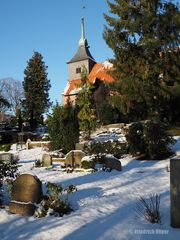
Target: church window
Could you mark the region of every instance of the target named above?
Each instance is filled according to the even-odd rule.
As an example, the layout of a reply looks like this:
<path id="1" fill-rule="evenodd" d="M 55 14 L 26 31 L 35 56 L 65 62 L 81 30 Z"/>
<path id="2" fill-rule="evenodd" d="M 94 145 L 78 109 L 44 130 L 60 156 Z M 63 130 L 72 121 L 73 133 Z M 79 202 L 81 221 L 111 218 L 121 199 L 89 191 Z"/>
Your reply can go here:
<path id="1" fill-rule="evenodd" d="M 79 68 L 76 68 L 76 73 L 78 73 L 76 74 L 81 73 L 81 67 L 77 67 Z"/>

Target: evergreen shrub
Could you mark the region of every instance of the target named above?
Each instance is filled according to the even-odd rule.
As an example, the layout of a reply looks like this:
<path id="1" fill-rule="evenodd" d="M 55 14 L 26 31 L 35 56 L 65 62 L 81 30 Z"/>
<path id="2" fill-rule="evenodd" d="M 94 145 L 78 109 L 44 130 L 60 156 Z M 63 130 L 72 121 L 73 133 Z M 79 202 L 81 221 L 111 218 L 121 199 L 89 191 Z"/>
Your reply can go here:
<path id="1" fill-rule="evenodd" d="M 12 163 L 0 162 L 0 206 L 2 205 L 3 195 L 3 181 L 6 180 L 7 188 L 8 189 L 9 189 L 8 187 L 8 183 L 9 183 L 17 177 L 18 173 L 17 174 L 18 167 L 19 166 L 13 163 L 12 165 Z"/>
<path id="2" fill-rule="evenodd" d="M 123 154 L 126 154 L 128 149 L 126 143 L 120 143 L 119 141 L 115 141 L 111 142 L 112 141 L 102 142 L 98 142 L 95 141 L 91 142 L 89 143 L 91 144 L 85 145 L 84 150 L 87 155 L 94 155 L 92 154 L 98 155 L 107 154 L 111 154 L 118 158 L 121 158 Z"/>
<path id="3" fill-rule="evenodd" d="M 162 159 L 171 155 L 172 153 L 170 149 L 170 144 L 174 143 L 174 141 L 172 137 L 167 134 L 166 128 L 163 123 L 151 121 L 147 121 L 142 123 L 143 122 L 134 123 L 131 125 L 127 131 L 126 136 L 127 141 L 129 149 L 129 152 L 133 155 L 137 156 L 142 155 L 148 159 Z"/>
<path id="4" fill-rule="evenodd" d="M 141 122 L 136 122 L 131 125 L 127 131 L 126 135 L 126 139 L 128 143 L 129 152 L 134 155 L 137 155 L 143 153 L 145 145 L 143 135 L 143 123 Z"/>
<path id="5" fill-rule="evenodd" d="M 3 151 L 8 152 L 10 149 L 11 145 L 9 144 L 4 144 L 0 145 L 0 151 Z"/>
<path id="6" fill-rule="evenodd" d="M 162 123 L 152 122 L 153 121 L 149 121 L 144 124 L 144 131 L 143 129 L 144 134 L 143 136 L 145 144 L 145 154 L 151 159 L 161 159 L 167 157 L 172 154 L 172 152 L 170 148 L 170 144 L 174 143 L 174 141 L 172 137 L 168 135 L 168 134 L 165 127 Z"/>
<path id="7" fill-rule="evenodd" d="M 69 214 L 72 210 L 71 205 L 68 199 L 69 194 L 70 194 L 76 191 L 78 189 L 73 185 L 71 185 L 66 188 L 63 188 L 62 185 L 54 184 L 56 183 L 47 182 L 46 187 L 46 194 L 40 204 L 40 205 L 35 214 L 38 218 L 44 217 L 48 214 L 62 217 L 65 214 Z"/>
<path id="8" fill-rule="evenodd" d="M 91 161 L 85 161 L 87 160 L 82 161 L 82 168 L 86 169 L 90 169 L 90 168 L 94 169 L 95 165 L 95 162 L 93 158 Z"/>
<path id="9" fill-rule="evenodd" d="M 110 124 L 117 123 L 119 119 L 119 114 L 118 110 L 111 105 L 107 103 L 105 104 L 103 104 L 99 109 L 99 117 L 101 124 L 105 125 Z"/>
<path id="10" fill-rule="evenodd" d="M 63 107 L 58 104 L 57 104 L 53 107 L 52 114 L 48 117 L 47 121 L 48 131 L 51 142 L 51 150 L 63 149 L 65 153 L 75 149 L 75 145 L 79 140 L 79 127 L 78 123 L 76 110 L 73 106 L 69 105 Z"/>

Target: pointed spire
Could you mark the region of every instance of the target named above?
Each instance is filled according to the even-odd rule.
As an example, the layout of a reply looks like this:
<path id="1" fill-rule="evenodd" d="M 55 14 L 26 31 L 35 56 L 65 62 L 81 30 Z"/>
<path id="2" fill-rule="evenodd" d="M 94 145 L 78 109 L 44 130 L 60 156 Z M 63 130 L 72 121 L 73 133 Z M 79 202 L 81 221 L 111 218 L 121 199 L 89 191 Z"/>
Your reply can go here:
<path id="1" fill-rule="evenodd" d="M 81 26 L 82 24 L 82 29 L 80 30 L 82 30 L 81 34 L 81 38 L 84 39 L 85 39 L 85 35 L 84 24 L 84 18 L 83 16 L 81 20 L 82 20 Z"/>
<path id="2" fill-rule="evenodd" d="M 69 62 L 67 62 L 68 64 L 74 62 L 83 61 L 81 60 L 91 59 L 94 63 L 95 61 L 90 52 L 89 49 L 88 43 L 86 38 L 85 37 L 84 19 L 84 17 L 82 17 L 81 22 L 81 37 L 79 41 L 79 45 L 78 49 L 76 53 L 73 57 Z"/>
<path id="3" fill-rule="evenodd" d="M 82 17 L 81 22 L 81 37 L 79 41 L 79 46 L 85 46 L 86 44 L 85 34 L 84 23 L 84 17 Z"/>

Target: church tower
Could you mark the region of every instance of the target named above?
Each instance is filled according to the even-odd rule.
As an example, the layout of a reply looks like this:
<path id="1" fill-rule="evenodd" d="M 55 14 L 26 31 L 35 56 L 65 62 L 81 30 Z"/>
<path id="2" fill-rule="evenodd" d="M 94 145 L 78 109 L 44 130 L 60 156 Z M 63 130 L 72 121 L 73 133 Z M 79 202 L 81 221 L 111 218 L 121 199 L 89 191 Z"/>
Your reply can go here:
<path id="1" fill-rule="evenodd" d="M 71 60 L 67 62 L 68 66 L 68 70 L 69 74 L 68 79 L 69 77 L 69 81 L 82 78 L 81 77 L 80 75 L 82 68 L 82 67 L 84 64 L 87 69 L 88 73 L 90 73 L 95 63 L 96 63 L 89 50 L 89 48 L 87 40 L 85 37 L 84 21 L 84 17 L 82 17 L 81 28 L 81 37 L 79 41 L 79 44 L 77 52 L 75 54 Z"/>
<path id="2" fill-rule="evenodd" d="M 102 92 L 100 86 L 105 86 L 106 84 L 114 81 L 112 77 L 108 75 L 107 70 L 111 69 L 112 68 L 112 64 L 107 61 L 106 61 L 102 63 L 96 63 L 89 50 L 89 48 L 87 40 L 85 37 L 84 18 L 82 18 L 81 27 L 81 38 L 80 38 L 78 47 L 77 51 L 70 61 L 67 62 L 68 66 L 68 81 L 66 86 L 62 94 L 62 105 L 64 106 L 69 103 L 73 105 L 77 102 L 76 101 L 79 91 L 82 89 L 77 86 L 81 83 L 81 76 L 82 66 L 84 65 L 86 68 L 89 75 L 89 81 L 96 85 L 97 94 L 94 95 L 98 95 L 98 99 L 102 99 L 102 103 L 105 95 L 104 90 Z"/>

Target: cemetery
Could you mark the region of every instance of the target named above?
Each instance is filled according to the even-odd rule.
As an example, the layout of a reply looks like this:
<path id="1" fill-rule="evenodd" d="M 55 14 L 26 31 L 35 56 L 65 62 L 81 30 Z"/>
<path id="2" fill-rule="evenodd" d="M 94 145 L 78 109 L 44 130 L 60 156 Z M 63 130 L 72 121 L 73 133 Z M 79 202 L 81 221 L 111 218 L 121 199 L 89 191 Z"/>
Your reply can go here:
<path id="1" fill-rule="evenodd" d="M 10 198 L 5 194 L 3 198 L 3 204 L 7 206 L 0 211 L 0 216 L 4 223 L 0 225 L 0 229 L 3 237 L 9 239 L 14 235 L 18 239 L 20 232 L 27 238 L 34 239 L 43 237 L 45 230 L 47 239 L 51 239 L 51 234 L 57 234 L 60 239 L 78 239 L 82 236 L 86 236 L 86 239 L 96 239 L 102 235 L 107 240 L 110 235 L 116 237 L 116 228 L 120 230 L 123 238 L 130 239 L 134 236 L 138 238 L 139 234 L 149 232 L 158 234 L 158 239 L 169 239 L 170 235 L 174 239 L 178 239 L 180 223 L 178 208 L 180 199 L 179 192 L 179 176 L 178 171 L 179 167 L 180 141 L 179 137 L 175 137 L 176 141 L 171 147 L 174 153 L 174 157 L 163 160 L 139 160 L 131 155 L 125 154 L 119 159 L 107 154 L 107 159 L 102 165 L 100 161 L 89 173 L 87 168 L 83 168 L 83 161 L 93 161 L 93 155 L 89 156 L 81 150 L 75 150 L 65 154 L 58 152 L 48 152 L 46 148 L 40 147 L 29 149 L 22 148 L 19 152 L 18 168 L 19 174 L 13 183 L 13 189 Z M 152 196 L 154 202 L 155 193 L 159 195 L 160 205 L 158 209 L 159 219 L 155 225 L 146 220 L 143 216 L 139 216 L 135 210 L 140 197 L 147 199 Z M 126 140 L 120 128 L 109 128 L 101 133 L 99 129 L 96 134 L 92 134 L 92 139 L 100 142 L 111 140 L 112 142 L 118 139 L 122 143 Z M 50 199 L 56 199 L 55 194 L 49 195 L 44 199 L 47 189 L 57 189 L 61 186 L 58 199 L 63 199 L 63 195 L 67 195 L 68 202 L 64 203 L 68 212 L 59 214 L 51 208 L 55 207 Z M 14 221 L 18 223 L 12 227 L 10 232 L 8 221 Z M 91 236 L 87 237 L 88 232 L 95 228 L 96 229 Z M 103 228 L 95 223 L 105 221 Z M 38 158 L 41 164 L 37 168 L 35 163 Z M 65 226 L 68 224 L 72 225 L 70 229 Z M 32 220 L 25 222 L 27 217 Z M 62 226 L 66 231 L 61 232 Z M 123 229 L 128 225 L 129 229 Z M 11 153 L 13 156 L 13 149 Z"/>
<path id="2" fill-rule="evenodd" d="M 95 1 L 75 0 L 63 1 L 55 0 L 39 1 L 35 0 L 19 1 L 7 1 L 1 1 L 1 33 L 0 50 L 1 54 L 0 89 L 0 240 L 149 240 L 180 240 L 180 34 L 180 6 L 177 0 L 103 0 Z"/>

